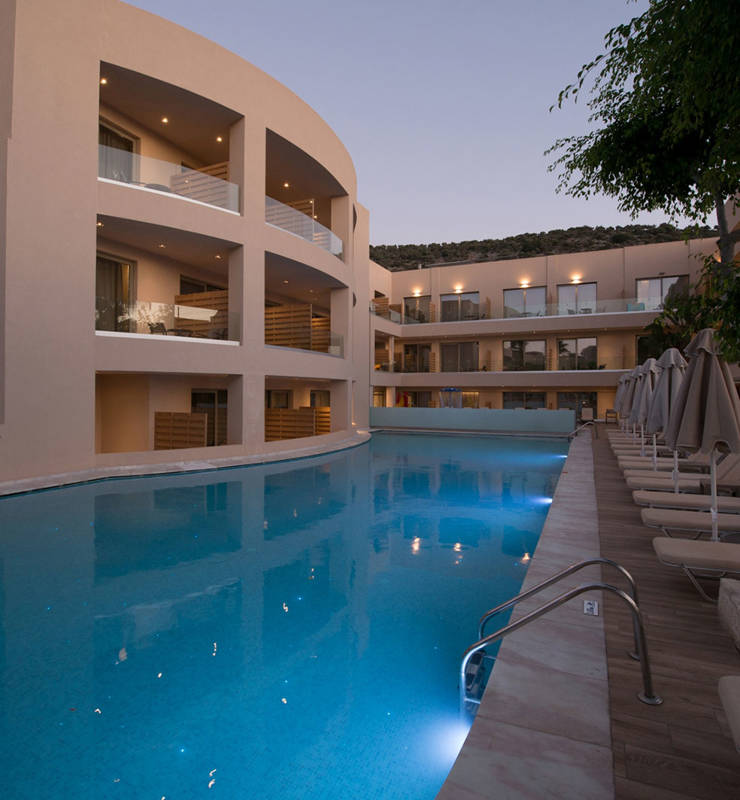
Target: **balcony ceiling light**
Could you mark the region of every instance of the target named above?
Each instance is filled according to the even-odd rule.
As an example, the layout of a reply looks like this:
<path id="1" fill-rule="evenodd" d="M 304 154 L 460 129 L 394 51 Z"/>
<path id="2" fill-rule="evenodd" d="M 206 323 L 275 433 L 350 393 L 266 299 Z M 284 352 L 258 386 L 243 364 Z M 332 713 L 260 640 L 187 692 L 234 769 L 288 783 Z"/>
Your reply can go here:
<path id="1" fill-rule="evenodd" d="M 162 117 L 161 122 L 164 124 L 168 124 L 168 121 L 169 123 L 168 117 L 164 116 L 166 117 Z"/>
<path id="2" fill-rule="evenodd" d="M 166 245 L 165 243 L 159 243 L 158 246 L 158 248 L 163 249 L 167 246 Z"/>
<path id="3" fill-rule="evenodd" d="M 286 279 L 285 278 L 282 282 L 287 285 L 290 282 Z"/>
<path id="4" fill-rule="evenodd" d="M 99 219 L 96 223 L 96 225 L 98 228 L 102 228 L 104 225 L 105 224 L 101 221 Z"/>
<path id="5" fill-rule="evenodd" d="M 289 188 L 290 186 L 289 182 L 284 182 L 283 185 L 284 188 Z"/>
<path id="6" fill-rule="evenodd" d="M 107 78 L 103 77 L 101 77 L 100 82 L 101 85 L 107 85 L 108 81 Z"/>
<path id="7" fill-rule="evenodd" d="M 221 136 L 217 136 L 216 138 L 216 142 L 219 143 L 223 142 L 223 137 Z"/>
<path id="8" fill-rule="evenodd" d="M 219 254 L 216 254 L 215 257 L 216 260 L 221 260 L 222 258 L 223 257 Z"/>

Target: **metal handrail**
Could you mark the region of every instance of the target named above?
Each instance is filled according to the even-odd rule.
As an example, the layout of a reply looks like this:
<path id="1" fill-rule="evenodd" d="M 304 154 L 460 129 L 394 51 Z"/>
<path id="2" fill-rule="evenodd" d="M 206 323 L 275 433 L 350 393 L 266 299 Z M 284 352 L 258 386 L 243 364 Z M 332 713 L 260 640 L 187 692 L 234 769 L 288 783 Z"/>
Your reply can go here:
<path id="1" fill-rule="evenodd" d="M 478 638 L 483 639 L 485 625 L 491 617 L 538 593 L 549 586 L 570 575 L 588 566 L 596 564 L 604 564 L 613 567 L 625 576 L 628 582 L 634 604 L 639 607 L 638 595 L 636 583 L 630 573 L 618 563 L 610 559 L 602 557 L 597 557 L 576 563 L 511 599 L 485 612 L 480 618 L 478 628 Z M 633 659 L 638 660 L 638 636 L 636 628 L 634 634 L 635 649 L 630 655 Z"/>
<path id="2" fill-rule="evenodd" d="M 637 651 L 642 671 L 643 689 L 637 696 L 641 702 L 651 705 L 659 705 L 664 701 L 653 692 L 652 680 L 641 612 L 632 598 L 621 589 L 605 583 L 592 583 L 580 586 L 563 593 L 546 604 L 478 641 L 469 647 L 463 655 L 459 674 L 460 708 L 461 713 L 465 713 L 465 702 L 479 704 L 480 700 L 467 697 L 466 684 L 466 672 L 469 661 L 472 655 L 548 612 L 585 592 L 595 590 L 604 590 L 612 592 L 626 602 L 632 613 L 634 626 L 637 633 Z"/>
<path id="3" fill-rule="evenodd" d="M 595 426 L 595 421 L 590 420 L 585 422 L 584 422 L 571 432 L 567 437 L 569 441 L 576 436 L 578 432 L 590 425 Z"/>

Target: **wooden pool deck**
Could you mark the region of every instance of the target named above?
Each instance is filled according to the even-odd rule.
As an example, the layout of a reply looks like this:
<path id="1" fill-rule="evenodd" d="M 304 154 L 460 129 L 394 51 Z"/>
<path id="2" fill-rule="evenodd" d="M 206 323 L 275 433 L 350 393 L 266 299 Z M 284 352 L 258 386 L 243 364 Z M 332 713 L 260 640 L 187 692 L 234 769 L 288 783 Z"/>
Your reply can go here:
<path id="1" fill-rule="evenodd" d="M 663 706 L 651 707 L 637 701 L 634 690 L 639 683 L 639 666 L 624 660 L 624 650 L 630 649 L 632 633 L 630 616 L 621 601 L 611 595 L 603 597 L 615 787 L 615 797 L 627 800 L 662 800 L 740 798 L 740 755 L 735 749 L 718 695 L 717 682 L 722 675 L 740 674 L 740 654 L 719 622 L 716 606 L 703 602 L 681 571 L 662 566 L 655 556 L 651 541 L 659 532 L 642 525 L 639 509 L 633 503 L 607 439 L 605 426 L 601 425 L 593 442 L 594 470 L 601 555 L 617 561 L 633 574 L 639 590 L 641 608 L 645 619 L 655 690 L 664 700 Z M 602 574 L 608 583 L 617 583 L 611 570 Z"/>

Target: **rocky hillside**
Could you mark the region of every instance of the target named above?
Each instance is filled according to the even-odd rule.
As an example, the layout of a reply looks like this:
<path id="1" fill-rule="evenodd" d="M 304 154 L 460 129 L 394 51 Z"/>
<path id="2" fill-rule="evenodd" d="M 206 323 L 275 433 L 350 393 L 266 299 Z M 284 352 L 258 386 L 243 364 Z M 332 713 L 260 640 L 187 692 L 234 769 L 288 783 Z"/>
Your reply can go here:
<path id="1" fill-rule="evenodd" d="M 370 258 L 391 270 L 403 270 L 416 268 L 420 265 L 442 265 L 447 263 L 491 261 L 607 249 L 619 247 L 681 240 L 689 234 L 692 238 L 717 236 L 716 230 L 708 227 L 680 229 L 665 223 L 660 225 L 633 225 L 610 227 L 590 227 L 586 226 L 535 233 L 526 233 L 499 239 L 476 240 L 451 243 L 443 243 L 370 246 Z"/>

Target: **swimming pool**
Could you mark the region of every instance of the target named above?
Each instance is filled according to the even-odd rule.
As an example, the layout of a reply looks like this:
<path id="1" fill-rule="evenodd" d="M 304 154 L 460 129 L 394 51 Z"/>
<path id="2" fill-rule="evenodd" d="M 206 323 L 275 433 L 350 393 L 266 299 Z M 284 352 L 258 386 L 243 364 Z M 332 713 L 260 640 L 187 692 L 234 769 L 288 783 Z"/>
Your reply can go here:
<path id="1" fill-rule="evenodd" d="M 517 592 L 538 538 L 568 446 L 559 440 L 376 434 L 367 446 L 306 460 L 186 475 L 109 481 L 0 499 L 0 766 L 6 798 L 274 798 L 280 800 L 371 798 L 432 800 L 452 764 L 465 733 L 458 718 L 457 672 L 461 653 L 474 638 L 480 612 Z"/>

